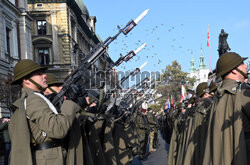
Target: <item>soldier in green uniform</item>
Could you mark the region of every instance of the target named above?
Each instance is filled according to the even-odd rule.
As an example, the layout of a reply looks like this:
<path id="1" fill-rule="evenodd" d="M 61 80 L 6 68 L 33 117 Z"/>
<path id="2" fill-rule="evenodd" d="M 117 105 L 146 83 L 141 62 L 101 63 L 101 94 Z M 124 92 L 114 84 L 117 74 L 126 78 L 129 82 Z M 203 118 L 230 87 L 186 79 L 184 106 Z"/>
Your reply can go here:
<path id="1" fill-rule="evenodd" d="M 140 109 L 142 110 L 137 112 L 136 121 L 137 130 L 138 136 L 138 140 L 140 145 L 139 150 L 139 155 L 140 159 L 144 159 L 147 158 L 148 154 L 147 149 L 148 139 L 149 125 L 147 122 L 147 117 L 146 119 L 147 111 L 146 109 Z"/>
<path id="2" fill-rule="evenodd" d="M 228 164 L 239 165 L 237 164 L 245 165 L 250 163 L 248 159 L 250 158 L 250 157 L 246 143 L 247 136 L 250 130 L 249 127 L 250 112 L 249 109 L 249 89 L 242 88 L 242 83 L 247 77 L 247 66 L 242 62 L 248 58 L 243 58 L 238 54 L 234 52 L 229 52 L 220 56 L 217 62 L 216 69 L 216 74 L 217 78 L 221 77 L 222 81 L 221 85 L 217 88 L 216 94 L 214 97 L 214 102 L 212 106 L 209 118 L 208 127 L 208 132 L 204 157 L 203 163 L 204 165 L 213 164 Z"/>
<path id="3" fill-rule="evenodd" d="M 177 103 L 174 109 L 169 111 L 168 121 L 172 128 L 172 134 L 170 142 L 169 153 L 168 160 L 168 164 L 173 165 L 177 163 L 179 154 L 179 149 L 180 143 L 179 145 L 180 139 L 179 141 L 180 133 L 180 129 L 178 127 L 181 118 L 179 117 L 181 113 L 182 108 L 181 103 Z"/>
<path id="4" fill-rule="evenodd" d="M 22 89 L 22 93 L 21 98 L 14 102 L 12 110 L 14 111 L 9 124 L 9 132 L 12 145 L 11 148 L 10 164 L 14 165 L 21 164 L 29 165 L 36 164 L 41 165 L 39 164 L 61 165 L 65 164 L 65 154 L 63 151 L 60 139 L 64 138 L 68 132 L 76 115 L 76 113 L 80 108 L 80 106 L 71 100 L 77 99 L 72 96 L 77 97 L 77 93 L 71 93 L 72 97 L 68 97 L 63 103 L 61 109 L 61 113 L 58 113 L 53 105 L 41 92 L 47 87 L 45 70 L 46 68 L 40 66 L 31 60 L 25 59 L 18 62 L 14 68 L 14 81 L 11 83 L 21 85 Z"/>
<path id="5" fill-rule="evenodd" d="M 63 145 L 67 152 L 66 164 L 79 165 L 83 164 L 84 160 L 83 155 L 83 146 L 80 122 L 79 121 L 81 114 L 77 113 L 75 118 L 69 131 L 68 132 L 67 136 L 61 141 L 64 145 Z M 58 93 L 62 90 L 63 82 L 58 79 L 54 74 L 50 73 L 46 73 L 47 77 L 46 76 L 47 82 L 48 87 L 44 90 L 44 94 L 49 100 L 53 100 L 53 99 L 56 95 Z M 61 98 L 61 99 L 58 104 L 59 105 L 54 105 L 59 113 L 61 113 L 60 108 L 62 105 L 65 98 Z"/>
<path id="6" fill-rule="evenodd" d="M 156 127 L 158 123 L 155 118 L 155 116 L 152 109 L 150 108 L 148 108 L 147 111 L 148 111 L 147 114 L 147 120 L 149 124 L 150 128 L 149 137 L 149 152 L 155 152 L 156 150 L 157 149 L 153 148 L 154 136 L 156 129 Z"/>
<path id="7" fill-rule="evenodd" d="M 157 114 L 154 110 L 153 112 L 154 116 L 153 115 L 154 119 L 155 123 L 156 123 L 154 131 L 153 146 L 154 149 L 157 149 L 158 148 L 160 144 L 159 145 L 158 132 L 160 129 L 160 122 L 159 124 L 160 115 L 157 111 Z"/>
<path id="8" fill-rule="evenodd" d="M 194 119 L 194 123 L 192 126 L 192 131 L 193 131 L 190 137 L 189 138 L 189 142 L 187 151 L 185 157 L 184 162 L 188 164 L 202 164 L 205 143 L 207 135 L 207 127 L 209 112 L 211 108 L 212 102 L 212 96 L 210 93 L 214 90 L 214 86 L 211 92 L 207 83 L 208 82 L 202 82 L 197 86 L 196 91 L 196 97 L 198 98 L 199 102 L 196 108 L 195 113 Z"/>
<path id="9" fill-rule="evenodd" d="M 54 74 L 50 73 L 46 73 L 47 77 L 47 83 L 48 87 L 45 89 L 44 94 L 45 95 L 49 95 L 53 93 L 58 93 L 60 92 L 62 88 L 63 82 L 58 80 L 55 76 Z"/>

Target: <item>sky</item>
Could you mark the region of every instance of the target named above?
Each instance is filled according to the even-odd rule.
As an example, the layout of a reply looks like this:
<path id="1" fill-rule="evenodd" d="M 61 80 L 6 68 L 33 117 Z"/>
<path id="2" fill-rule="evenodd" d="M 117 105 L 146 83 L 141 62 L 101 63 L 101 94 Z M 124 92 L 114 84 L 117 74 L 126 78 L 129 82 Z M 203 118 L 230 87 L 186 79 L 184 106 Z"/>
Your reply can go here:
<path id="1" fill-rule="evenodd" d="M 118 32 L 117 25 L 123 27 L 132 19 L 136 19 L 144 10 L 149 9 L 149 12 L 127 36 L 121 34 L 109 47 L 109 54 L 114 62 L 119 58 L 120 54 L 124 55 L 131 50 L 134 50 L 144 43 L 148 44 L 144 49 L 137 54 L 134 58 L 118 67 L 118 71 L 132 70 L 140 66 L 146 61 L 149 63 L 142 69 L 151 72 L 157 71 L 161 72 L 167 65 L 171 65 L 172 61 L 176 60 L 181 64 L 183 72 L 190 72 L 190 62 L 193 57 L 197 70 L 199 66 L 199 58 L 202 50 L 207 68 L 215 69 L 218 57 L 218 37 L 222 28 L 229 34 L 227 41 L 232 51 L 237 53 L 244 57 L 249 57 L 250 39 L 250 0 L 158 0 L 127 0 L 123 1 L 119 0 L 82 0 L 88 9 L 90 16 L 96 16 L 97 20 L 96 25 L 96 32 L 103 41 L 109 36 L 113 36 Z M 207 41 L 208 25 L 210 36 L 210 47 L 207 47 Z M 211 58 L 211 66 L 210 63 L 210 56 Z"/>

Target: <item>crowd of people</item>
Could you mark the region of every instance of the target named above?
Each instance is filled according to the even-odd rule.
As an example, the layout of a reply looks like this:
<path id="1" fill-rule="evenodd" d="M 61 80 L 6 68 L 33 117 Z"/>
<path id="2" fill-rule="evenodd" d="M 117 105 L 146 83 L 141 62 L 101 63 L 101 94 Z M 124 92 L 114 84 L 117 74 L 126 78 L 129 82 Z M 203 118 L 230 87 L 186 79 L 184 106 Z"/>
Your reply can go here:
<path id="1" fill-rule="evenodd" d="M 149 108 L 145 109 L 141 108 L 140 103 L 132 108 L 123 111 L 114 106 L 107 112 L 103 111 L 104 105 L 99 110 L 96 102 L 91 102 L 89 98 L 81 95 L 81 91 L 78 86 L 72 85 L 65 95 L 59 102 L 59 104 L 53 105 L 51 100 L 62 90 L 63 82 L 58 80 L 55 75 L 46 72 L 47 68 L 39 65 L 31 60 L 26 59 L 18 62 L 14 68 L 14 80 L 11 85 L 20 85 L 22 89 L 20 98 L 14 102 L 11 109 L 12 113 L 10 121 L 3 121 L 5 128 L 8 128 L 9 139 L 8 144 L 11 145 L 10 156 L 6 152 L 5 159 L 5 163 L 13 165 L 22 164 L 28 165 L 37 164 L 61 165 L 65 164 L 70 165 L 81 165 L 85 164 L 90 165 L 101 165 L 129 164 L 136 157 L 144 161 L 150 153 L 155 151 L 158 146 L 158 132 L 159 126 L 155 111 Z"/>
<path id="2" fill-rule="evenodd" d="M 248 82 L 247 66 L 243 61 L 247 59 L 234 52 L 227 52 L 220 56 L 217 62 L 216 69 L 216 77 L 208 82 L 203 82 L 198 85 L 196 89 L 196 93 L 190 99 L 176 105 L 175 108 L 170 108 L 161 119 L 161 131 L 164 139 L 170 144 L 168 164 L 171 165 L 202 165 L 211 165 L 232 164 L 236 165 L 241 164 L 250 164 L 250 143 L 249 128 L 250 115 L 249 111 L 250 101 L 250 86 Z"/>
<path id="3" fill-rule="evenodd" d="M 14 80 L 11 85 L 20 85 L 22 89 L 20 98 L 14 102 L 11 108 L 12 114 L 11 118 L 2 118 L 0 127 L 1 135 L 1 144 L 4 144 L 5 151 L 4 160 L 5 164 L 15 165 L 20 164 L 30 165 L 37 164 L 61 165 L 65 164 L 70 165 L 109 165 L 130 164 L 135 157 L 145 161 L 149 154 L 156 151 L 159 146 L 158 135 L 159 129 L 164 140 L 170 144 L 167 164 L 172 165 L 194 164 L 192 165 L 246 164 L 250 164 L 250 117 L 249 108 L 250 86 L 248 82 L 247 67 L 244 63 L 245 58 L 234 52 L 227 52 L 219 57 L 216 67 L 216 77 L 208 82 L 203 82 L 198 85 L 194 94 L 188 99 L 158 113 L 151 108 L 142 107 L 143 100 L 139 102 L 134 102 L 134 106 L 127 109 L 116 104 L 107 111 L 107 105 L 98 106 L 99 102 L 91 102 L 89 97 L 83 96 L 78 86 L 72 85 L 57 105 L 53 105 L 51 100 L 63 89 L 63 82 L 58 80 L 55 75 L 46 72 L 46 68 L 41 66 L 30 60 L 22 60 L 15 65 L 14 72 Z"/>

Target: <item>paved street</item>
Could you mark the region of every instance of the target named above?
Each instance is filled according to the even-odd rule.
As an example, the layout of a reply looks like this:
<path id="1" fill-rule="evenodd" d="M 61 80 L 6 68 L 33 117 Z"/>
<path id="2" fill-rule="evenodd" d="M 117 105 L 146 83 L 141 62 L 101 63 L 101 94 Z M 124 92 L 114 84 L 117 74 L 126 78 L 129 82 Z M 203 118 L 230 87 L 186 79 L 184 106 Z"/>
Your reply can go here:
<path id="1" fill-rule="evenodd" d="M 149 155 L 147 160 L 143 161 L 142 161 L 137 158 L 136 158 L 133 160 L 131 165 L 167 165 L 168 155 L 169 145 L 166 143 L 165 142 L 162 138 L 160 134 L 159 135 L 159 141 L 160 145 L 156 152 L 154 152 Z"/>

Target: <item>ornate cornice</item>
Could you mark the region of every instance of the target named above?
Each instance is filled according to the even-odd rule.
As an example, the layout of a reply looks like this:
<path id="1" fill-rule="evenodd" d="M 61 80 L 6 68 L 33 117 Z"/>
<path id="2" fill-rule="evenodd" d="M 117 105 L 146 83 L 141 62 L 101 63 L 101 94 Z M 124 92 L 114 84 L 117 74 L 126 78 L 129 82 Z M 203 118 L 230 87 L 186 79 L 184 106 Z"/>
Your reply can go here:
<path id="1" fill-rule="evenodd" d="M 28 0 L 28 4 L 39 3 L 65 3 L 69 0 Z"/>
<path id="2" fill-rule="evenodd" d="M 67 3 L 69 7 L 73 10 L 77 17 L 77 20 L 79 24 L 84 30 L 88 37 L 92 39 L 93 40 L 95 44 L 99 43 L 100 41 L 96 34 L 91 31 L 85 21 L 83 20 L 82 15 L 83 14 L 80 8 L 76 2 L 74 1 L 76 0 L 28 0 L 28 4 L 43 3 Z"/>

